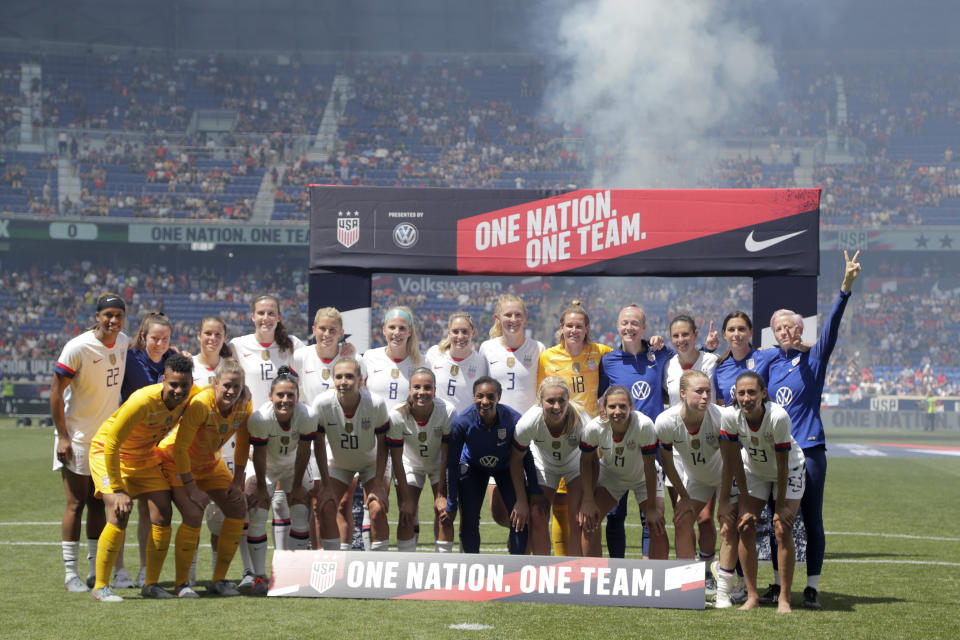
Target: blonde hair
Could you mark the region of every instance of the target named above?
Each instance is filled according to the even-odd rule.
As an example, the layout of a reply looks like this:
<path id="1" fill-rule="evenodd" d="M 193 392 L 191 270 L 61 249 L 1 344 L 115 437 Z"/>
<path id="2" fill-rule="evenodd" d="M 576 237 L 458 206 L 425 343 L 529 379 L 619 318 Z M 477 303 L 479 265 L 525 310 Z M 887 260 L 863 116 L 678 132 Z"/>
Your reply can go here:
<path id="1" fill-rule="evenodd" d="M 575 427 L 580 419 L 580 415 L 583 409 L 578 403 L 570 399 L 571 395 L 571 391 L 568 382 L 562 377 L 554 375 L 548 376 L 540 383 L 537 393 L 537 404 L 541 405 L 545 390 L 549 388 L 560 388 L 564 391 L 568 401 L 568 407 L 567 412 L 564 418 L 564 422 L 561 434 L 570 433 Z"/>
<path id="2" fill-rule="evenodd" d="M 410 334 L 406 342 L 406 347 L 407 357 L 409 357 L 415 368 L 420 366 L 421 362 L 420 360 L 421 356 L 419 348 L 419 341 L 413 314 L 412 310 L 408 307 L 404 305 L 395 305 L 390 307 L 384 315 L 384 324 L 391 318 L 395 316 L 404 318 L 408 323 Z"/>
<path id="3" fill-rule="evenodd" d="M 589 346 L 592 342 L 590 334 L 590 321 L 587 313 L 580 300 L 574 300 L 560 313 L 560 327 L 555 333 L 555 338 L 558 345 L 566 348 L 565 342 L 563 336 L 563 326 L 567 315 L 574 314 L 583 315 L 585 327 L 586 329 L 584 339 L 584 346 Z"/>
<path id="4" fill-rule="evenodd" d="M 249 389 L 245 384 L 245 374 L 244 370 L 236 358 L 228 357 L 222 359 L 214 374 L 214 379 L 218 382 L 226 375 L 239 375 L 242 387 L 242 390 L 232 407 L 241 406 L 252 398 Z"/>
<path id="5" fill-rule="evenodd" d="M 524 301 L 517 295 L 510 293 L 506 293 L 499 296 L 494 312 L 494 323 L 489 332 L 489 337 L 492 339 L 500 337 L 503 335 L 501 322 L 498 317 L 503 311 L 503 307 L 506 303 L 515 302 L 520 304 L 525 319 L 527 316 L 527 310 Z"/>
<path id="6" fill-rule="evenodd" d="M 451 346 L 451 339 L 449 335 L 449 330 L 456 319 L 461 318 L 467 321 L 472 331 L 476 332 L 475 324 L 471 315 L 464 311 L 457 311 L 450 314 L 448 321 L 448 333 L 441 341 L 438 345 L 439 350 L 441 353 L 449 350 Z"/>
<path id="7" fill-rule="evenodd" d="M 701 377 L 709 381 L 709 377 L 701 371 L 693 369 L 685 370 L 679 379 L 679 387 L 680 391 L 686 391 L 692 383 L 691 380 L 694 378 Z"/>
<path id="8" fill-rule="evenodd" d="M 342 313 L 334 307 L 325 307 L 317 310 L 315 314 L 313 324 L 316 325 L 322 317 L 329 317 L 339 324 L 342 329 L 343 326 Z"/>

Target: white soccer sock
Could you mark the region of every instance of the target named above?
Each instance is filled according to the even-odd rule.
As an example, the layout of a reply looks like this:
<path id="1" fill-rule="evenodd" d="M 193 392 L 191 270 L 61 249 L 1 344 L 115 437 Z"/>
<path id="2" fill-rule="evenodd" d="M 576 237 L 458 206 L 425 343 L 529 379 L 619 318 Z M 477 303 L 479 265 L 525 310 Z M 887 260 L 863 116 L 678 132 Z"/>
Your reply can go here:
<path id="1" fill-rule="evenodd" d="M 781 584 L 780 579 L 780 575 L 778 570 L 774 570 L 774 584 L 778 586 L 782 585 Z"/>
<path id="2" fill-rule="evenodd" d="M 323 550 L 341 550 L 341 545 L 339 537 L 336 538 L 324 539 L 321 540 L 321 545 Z"/>
<path id="3" fill-rule="evenodd" d="M 361 532 L 365 551 L 372 551 L 371 532 L 371 521 L 368 507 L 364 504 L 363 511 L 363 516 Z"/>
<path id="4" fill-rule="evenodd" d="M 416 537 L 404 540 L 397 540 L 397 550 L 401 552 L 415 552 L 417 548 L 417 541 Z"/>
<path id="5" fill-rule="evenodd" d="M 62 541 L 62 559 L 64 564 L 65 574 L 65 578 L 68 579 L 74 576 L 78 576 L 78 557 L 79 541 Z"/>
<path id="6" fill-rule="evenodd" d="M 286 494 L 282 491 L 278 490 L 274 492 L 272 499 L 273 525 L 272 529 L 274 545 L 275 550 L 285 550 L 289 548 L 287 543 L 290 527 L 290 510 L 286 498 Z"/>
<path id="7" fill-rule="evenodd" d="M 440 553 L 453 553 L 453 541 L 435 541 L 435 552 Z"/>
<path id="8" fill-rule="evenodd" d="M 287 549 L 296 550 L 311 550 L 311 545 L 309 531 L 309 511 L 307 505 L 303 504 L 295 504 L 290 507 L 290 512 L 291 524 L 289 530 L 289 537 Z"/>
<path id="9" fill-rule="evenodd" d="M 267 546 L 266 533 L 266 526 L 267 510 L 260 508 L 254 508 L 249 511 L 250 526 L 249 524 L 247 544 L 249 550 L 252 563 L 252 570 L 255 575 L 265 575 L 265 566 Z"/>
<path id="10" fill-rule="evenodd" d="M 389 551 L 389 540 L 384 540 L 380 541 L 372 541 L 370 547 L 370 551 Z"/>
<path id="11" fill-rule="evenodd" d="M 249 549 L 246 533 L 243 534 L 239 546 L 239 552 L 243 566 L 244 572 L 248 572 L 253 573 L 253 564 Z"/>
<path id="12" fill-rule="evenodd" d="M 807 575 L 807 586 L 812 588 L 818 591 L 820 575 Z"/>
<path id="13" fill-rule="evenodd" d="M 88 538 L 88 549 L 87 558 L 89 566 L 88 573 L 88 577 L 95 577 L 96 573 L 96 563 L 98 543 L 99 542 L 97 538 L 92 539 Z"/>
<path id="14" fill-rule="evenodd" d="M 717 597 L 718 601 L 722 597 L 729 599 L 731 593 L 733 589 L 735 578 L 735 572 L 726 570 L 718 566 L 717 569 Z"/>
<path id="15" fill-rule="evenodd" d="M 345 543 L 341 542 L 339 544 L 339 549 L 342 551 L 350 551 L 352 547 L 353 546 L 349 543 Z"/>

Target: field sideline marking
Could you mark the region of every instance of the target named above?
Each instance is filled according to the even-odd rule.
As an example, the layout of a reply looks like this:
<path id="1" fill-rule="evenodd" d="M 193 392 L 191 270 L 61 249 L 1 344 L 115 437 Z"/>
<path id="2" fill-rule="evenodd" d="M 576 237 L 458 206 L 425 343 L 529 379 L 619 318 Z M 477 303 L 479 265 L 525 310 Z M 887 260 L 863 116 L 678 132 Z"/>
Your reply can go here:
<path id="1" fill-rule="evenodd" d="M 921 536 L 917 535 L 867 532 L 859 532 L 825 531 L 826 535 L 850 536 L 871 537 L 885 537 L 903 539 L 930 541 L 937 541 L 960 542 L 960 537 Z M 0 526 L 51 526 L 60 525 L 60 522 L 49 521 L 51 522 L 0 522 Z M 628 527 L 639 527 L 643 525 L 638 523 L 624 523 Z M 481 522 L 480 525 L 495 525 L 495 522 Z M 130 520 L 129 524 L 136 524 L 136 520 Z M 180 521 L 173 521 L 172 525 L 178 525 Z M 398 523 L 392 520 L 389 524 L 395 525 Z"/>

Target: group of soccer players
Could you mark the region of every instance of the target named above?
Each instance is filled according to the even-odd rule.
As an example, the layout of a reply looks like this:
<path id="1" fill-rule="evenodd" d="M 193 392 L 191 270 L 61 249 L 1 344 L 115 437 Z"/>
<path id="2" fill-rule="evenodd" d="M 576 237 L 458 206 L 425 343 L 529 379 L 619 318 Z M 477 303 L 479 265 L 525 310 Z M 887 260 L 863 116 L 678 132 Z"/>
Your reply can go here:
<path id="1" fill-rule="evenodd" d="M 161 381 L 138 388 L 118 407 L 129 341 L 122 332 L 126 303 L 113 293 L 98 298 L 96 325 L 64 346 L 54 378 L 50 404 L 57 429 L 56 455 L 67 495 L 62 546 L 68 591 L 91 591 L 99 601 L 120 602 L 110 583 L 134 497 L 144 505 L 141 517 L 148 521 L 142 595 L 155 598 L 196 597 L 192 572 L 205 510 L 215 559 L 208 592 L 215 595 L 266 594 L 267 515 L 271 509 L 275 549 L 349 549 L 353 540 L 352 497 L 359 482 L 370 524 L 370 550 L 389 549 L 389 484 L 394 482 L 398 504 L 397 544 L 400 551 L 416 551 L 419 533 L 418 502 L 428 481 L 434 500 L 435 551 L 452 552 L 457 517 L 461 552 L 480 551 L 480 510 L 487 495 L 496 519 L 509 528 L 510 553 L 550 554 L 565 555 L 601 555 L 601 523 L 606 516 L 608 553 L 623 557 L 626 496 L 632 489 L 645 522 L 644 556 L 658 560 L 669 557 L 664 495 L 671 495 L 676 557 L 701 558 L 715 583 L 717 607 L 755 608 L 763 599 L 757 589 L 756 525 L 762 508 L 771 501 L 777 546 L 777 579 L 763 597 L 790 612 L 794 518 L 801 509 L 810 539 L 805 607 L 820 608 L 817 591 L 823 554 L 822 499 L 826 465 L 819 399 L 843 310 L 859 271 L 858 254 L 847 258 L 841 292 L 816 345 L 801 344 L 802 317 L 783 309 L 770 320 L 780 348 L 756 349 L 751 345 L 752 323 L 744 312 L 729 313 L 720 328 L 730 350 L 720 359 L 711 352 L 719 341 L 712 324 L 701 349 L 694 319 L 680 315 L 669 324 L 670 349 L 659 336 L 645 340 L 646 319 L 639 305 L 626 305 L 617 316 L 618 349 L 592 341 L 588 311 L 577 301 L 562 310 L 555 345 L 548 348 L 528 335 L 524 301 L 511 293 L 498 298 L 488 339 L 474 349 L 477 328 L 469 314 L 457 311 L 449 316 L 447 338 L 421 355 L 415 313 L 403 305 L 389 308 L 381 320 L 386 345 L 356 356 L 336 308 L 319 309 L 312 324 L 315 344 L 307 345 L 285 331 L 278 299 L 263 295 L 252 304 L 253 333 L 227 341 L 224 322 L 205 317 L 198 332 L 199 354 L 163 353 Z M 174 594 L 157 584 L 169 544 L 173 503 L 183 518 L 173 540 L 176 571 Z M 86 584 L 77 574 L 80 518 L 86 505 L 91 577 Z M 245 569 L 239 585 L 225 577 L 238 547 Z M 739 563 L 746 581 L 743 600 L 734 584 Z M 716 563 L 715 509 L 722 542 Z M 784 406 L 770 402 L 769 386 Z"/>

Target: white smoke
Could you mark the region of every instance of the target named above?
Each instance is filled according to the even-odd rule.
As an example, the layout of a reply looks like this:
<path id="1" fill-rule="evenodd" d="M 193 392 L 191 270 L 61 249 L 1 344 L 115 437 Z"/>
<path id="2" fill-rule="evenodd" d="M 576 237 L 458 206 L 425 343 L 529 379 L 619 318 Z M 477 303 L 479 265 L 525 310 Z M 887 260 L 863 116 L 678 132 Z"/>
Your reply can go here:
<path id="1" fill-rule="evenodd" d="M 734 16 L 733 0 L 586 0 L 569 5 L 559 17 L 557 38 L 551 48 L 561 71 L 547 87 L 546 104 L 550 117 L 572 127 L 582 127 L 584 138 L 597 153 L 594 186 L 623 187 L 692 186 L 712 156 L 710 135 L 742 116 L 761 91 L 777 81 L 772 51 L 761 43 L 756 33 Z"/>

